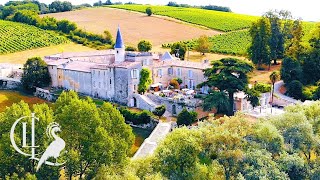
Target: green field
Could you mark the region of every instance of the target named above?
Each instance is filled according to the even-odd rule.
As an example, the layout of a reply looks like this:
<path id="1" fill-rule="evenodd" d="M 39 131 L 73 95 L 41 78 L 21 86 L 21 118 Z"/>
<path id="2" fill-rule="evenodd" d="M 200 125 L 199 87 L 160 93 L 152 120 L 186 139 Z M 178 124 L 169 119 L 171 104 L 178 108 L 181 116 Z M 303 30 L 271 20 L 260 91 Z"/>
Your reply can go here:
<path id="1" fill-rule="evenodd" d="M 214 37 L 209 37 L 209 41 L 211 42 L 212 46 L 210 50 L 211 53 L 227 54 L 234 55 L 238 55 L 242 56 L 245 55 L 248 48 L 250 44 L 250 40 L 251 38 L 247 29 L 242 31 L 237 31 L 219 35 L 213 36 Z M 194 49 L 197 45 L 197 40 L 190 40 L 188 41 L 181 41 L 184 43 L 188 46 L 190 50 L 194 50 Z M 163 44 L 163 47 L 168 48 L 172 45 L 170 44 Z"/>
<path id="2" fill-rule="evenodd" d="M 54 32 L 39 29 L 39 28 L 32 26 L 20 23 L 13 22 L 0 20 L 0 54 L 4 54 L 22 51 L 32 49 L 49 46 L 56 45 L 64 43 L 69 42 L 65 37 L 61 36 Z"/>
<path id="3" fill-rule="evenodd" d="M 252 23 L 260 17 L 232 13 L 208 10 L 193 8 L 174 7 L 164 6 L 160 6 L 138 5 L 111 5 L 110 7 L 124 9 L 133 11 L 144 12 L 147 7 L 152 7 L 154 14 L 159 15 L 166 16 L 181 20 L 187 22 L 207 27 L 211 29 L 214 29 L 226 32 L 248 28 Z"/>

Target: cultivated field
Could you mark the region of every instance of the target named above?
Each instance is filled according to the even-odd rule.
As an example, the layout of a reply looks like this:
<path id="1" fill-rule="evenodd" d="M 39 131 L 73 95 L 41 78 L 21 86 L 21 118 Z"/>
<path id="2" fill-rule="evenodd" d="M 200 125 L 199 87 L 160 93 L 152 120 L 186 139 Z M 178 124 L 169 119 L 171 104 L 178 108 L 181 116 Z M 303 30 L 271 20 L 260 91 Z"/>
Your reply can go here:
<path id="1" fill-rule="evenodd" d="M 176 7 L 162 6 L 138 5 L 113 5 L 109 7 L 111 7 L 129 10 L 136 11 L 144 13 L 147 7 L 152 7 L 154 14 L 166 16 L 181 20 L 187 22 L 204 26 L 209 28 L 227 32 L 237 30 L 244 29 L 250 27 L 251 23 L 257 20 L 260 17 L 254 16 L 246 15 L 224 12 L 208 10 L 193 8 Z"/>
<path id="2" fill-rule="evenodd" d="M 170 20 L 153 16 L 149 17 L 145 14 L 112 8 L 103 7 L 99 8 L 92 8 L 68 12 L 49 14 L 47 15 L 60 19 L 67 19 L 71 21 L 76 22 L 79 27 L 91 32 L 102 34 L 104 30 L 108 29 L 115 38 L 118 25 L 120 26 L 125 43 L 127 44 L 135 45 L 142 39 L 150 40 L 154 46 L 160 45 L 166 43 L 197 38 L 202 35 L 212 36 L 220 33 L 220 32 L 207 29 L 177 21 L 178 20 Z"/>
<path id="3" fill-rule="evenodd" d="M 24 64 L 27 60 L 29 58 L 34 57 L 39 56 L 37 57 L 42 57 L 63 52 L 75 52 L 90 51 L 95 50 L 88 47 L 81 45 L 73 43 L 66 43 L 68 44 L 63 44 L 47 47 L 40 48 L 29 50 L 18 52 L 7 54 L 0 55 L 0 63 L 5 63 Z"/>
<path id="4" fill-rule="evenodd" d="M 0 20 L 0 54 L 12 53 L 30 49 L 33 49 L 41 47 L 45 47 L 53 45 L 56 45 L 68 42 L 67 38 L 61 36 L 54 32 L 50 31 L 46 31 L 33 26 L 28 25 L 20 23 L 13 22 Z"/>

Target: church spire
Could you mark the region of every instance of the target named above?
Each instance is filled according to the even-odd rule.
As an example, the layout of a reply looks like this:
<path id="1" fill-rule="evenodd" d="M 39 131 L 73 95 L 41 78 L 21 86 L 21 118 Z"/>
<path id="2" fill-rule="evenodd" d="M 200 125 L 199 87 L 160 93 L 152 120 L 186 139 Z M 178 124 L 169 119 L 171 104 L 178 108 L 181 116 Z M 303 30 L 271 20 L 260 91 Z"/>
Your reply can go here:
<path id="1" fill-rule="evenodd" d="M 117 35 L 115 44 L 115 48 L 124 48 L 124 46 L 121 33 L 120 28 L 118 25 Z"/>

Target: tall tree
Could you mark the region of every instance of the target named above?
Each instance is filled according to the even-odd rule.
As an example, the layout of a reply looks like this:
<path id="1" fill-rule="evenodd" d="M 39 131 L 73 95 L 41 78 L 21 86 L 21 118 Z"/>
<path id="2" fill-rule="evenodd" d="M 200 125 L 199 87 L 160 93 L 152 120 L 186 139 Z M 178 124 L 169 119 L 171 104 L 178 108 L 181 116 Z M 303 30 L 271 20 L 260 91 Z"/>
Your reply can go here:
<path id="1" fill-rule="evenodd" d="M 290 33 L 287 46 L 286 45 L 285 55 L 295 59 L 299 59 L 299 57 L 303 51 L 303 47 L 301 43 L 302 42 L 302 38 L 304 34 L 302 25 L 302 21 L 299 19 L 298 19 L 294 21 Z"/>
<path id="2" fill-rule="evenodd" d="M 200 36 L 198 40 L 198 45 L 196 46 L 196 50 L 204 55 L 204 54 L 209 52 L 212 45 L 211 44 L 209 40 L 209 37 L 205 35 L 201 36 Z"/>
<path id="3" fill-rule="evenodd" d="M 185 58 L 185 55 L 187 50 L 187 46 L 183 43 L 177 42 L 179 43 L 174 43 L 171 47 L 170 55 L 171 54 L 175 54 L 175 57 L 177 57 L 181 59 L 182 60 L 186 59 Z"/>
<path id="4" fill-rule="evenodd" d="M 248 78 L 247 74 L 253 70 L 253 66 L 249 63 L 245 61 L 234 58 L 225 58 L 218 61 L 212 61 L 212 67 L 204 70 L 206 78 L 208 76 L 208 80 L 204 82 L 199 85 L 200 87 L 208 85 L 209 87 L 213 87 L 217 88 L 221 92 L 227 92 L 228 100 L 229 100 L 228 115 L 234 115 L 233 109 L 234 103 L 234 93 L 245 90 L 248 84 Z"/>
<path id="5" fill-rule="evenodd" d="M 253 62 L 255 64 L 259 67 L 257 68 L 260 69 L 262 64 L 265 64 L 270 65 L 271 61 L 270 54 L 270 45 L 269 47 L 271 33 L 270 28 L 270 23 L 268 19 L 263 17 L 256 22 L 251 26 L 250 31 L 249 31 L 252 38 L 252 42 L 250 47 L 249 48 L 249 54 L 250 58 Z"/>
<path id="6" fill-rule="evenodd" d="M 23 86 L 26 90 L 34 90 L 36 86 L 37 87 L 44 87 L 48 86 L 51 81 L 51 79 L 48 71 L 47 64 L 39 57 L 34 57 L 29 59 L 28 59 L 26 63 L 24 65 L 23 72 L 21 80 L 21 82 Z"/>
<path id="7" fill-rule="evenodd" d="M 270 46 L 270 57 L 274 62 L 274 64 L 277 64 L 277 59 L 283 58 L 284 54 L 284 48 L 285 38 L 283 32 L 282 34 L 281 21 L 280 16 L 277 11 L 269 11 L 263 16 L 267 18 L 268 18 L 269 21 L 271 26 L 271 34 L 269 46 Z"/>
<path id="8" fill-rule="evenodd" d="M 146 68 L 143 68 L 140 72 L 140 81 L 138 85 L 138 93 L 145 93 L 151 84 L 152 83 L 151 74 L 150 70 Z"/>
<path id="9" fill-rule="evenodd" d="M 123 116 L 111 104 L 105 103 L 99 110 L 91 98 L 81 99 L 72 91 L 70 92 L 63 92 L 56 102 L 56 115 L 57 121 L 64 129 L 61 133 L 61 138 L 65 140 L 67 153 L 66 154 L 66 172 L 70 179 L 75 176 L 79 176 L 81 179 L 85 174 L 88 179 L 96 174 L 97 170 L 102 164 L 109 165 L 117 164 L 119 165 L 123 163 L 128 154 L 132 144 L 133 144 L 133 136 L 131 128 L 127 125 L 125 123 Z"/>
<path id="10" fill-rule="evenodd" d="M 275 71 L 271 73 L 269 77 L 270 80 L 272 84 L 271 100 L 271 103 L 273 103 L 273 98 L 274 90 L 274 86 L 275 82 L 279 80 L 280 79 L 280 75 L 278 71 Z"/>

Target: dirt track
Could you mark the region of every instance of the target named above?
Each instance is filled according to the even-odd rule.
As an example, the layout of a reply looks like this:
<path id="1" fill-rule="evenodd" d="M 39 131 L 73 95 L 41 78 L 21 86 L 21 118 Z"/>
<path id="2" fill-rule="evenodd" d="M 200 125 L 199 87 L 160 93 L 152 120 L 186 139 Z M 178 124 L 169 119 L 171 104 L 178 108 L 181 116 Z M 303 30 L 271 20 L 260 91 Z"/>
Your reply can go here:
<path id="1" fill-rule="evenodd" d="M 150 40 L 155 47 L 164 43 L 173 42 L 197 38 L 202 35 L 207 35 L 212 36 L 220 33 L 220 32 L 206 29 L 180 22 L 177 20 L 170 20 L 169 18 L 149 17 L 145 14 L 110 8 L 103 7 L 101 8 L 92 8 L 62 13 L 48 14 L 50 16 L 60 19 L 67 19 L 77 23 L 79 27 L 91 32 L 98 33 L 102 33 L 107 28 L 115 38 L 115 36 L 118 25 L 120 26 L 124 40 L 127 44 L 135 45 L 142 39 Z"/>

